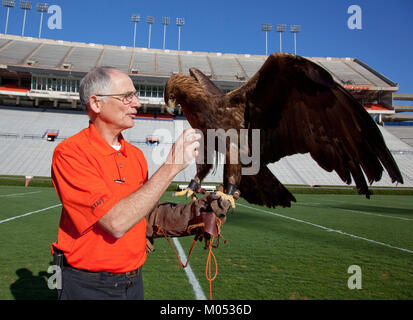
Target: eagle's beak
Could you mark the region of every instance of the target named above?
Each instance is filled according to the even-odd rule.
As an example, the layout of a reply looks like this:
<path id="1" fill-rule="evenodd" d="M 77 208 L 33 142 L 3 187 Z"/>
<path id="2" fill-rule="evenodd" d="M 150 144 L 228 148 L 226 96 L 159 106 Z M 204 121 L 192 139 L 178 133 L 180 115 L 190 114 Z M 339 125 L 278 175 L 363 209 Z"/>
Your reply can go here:
<path id="1" fill-rule="evenodd" d="M 174 99 L 169 99 L 168 101 L 168 105 L 166 107 L 167 112 L 172 115 L 174 115 L 174 111 L 176 103 L 176 100 Z"/>

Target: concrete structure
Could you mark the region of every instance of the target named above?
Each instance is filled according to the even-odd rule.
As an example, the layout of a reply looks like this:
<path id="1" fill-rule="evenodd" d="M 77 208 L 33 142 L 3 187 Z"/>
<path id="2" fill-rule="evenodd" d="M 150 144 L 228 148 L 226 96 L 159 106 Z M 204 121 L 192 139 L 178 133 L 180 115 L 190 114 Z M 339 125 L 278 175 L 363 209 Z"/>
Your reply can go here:
<path id="1" fill-rule="evenodd" d="M 264 63 L 266 56 L 259 55 L 180 51 L 128 47 L 38 39 L 0 34 L 0 110 L 0 174 L 32 176 L 50 176 L 51 155 L 58 142 L 76 133 L 88 125 L 88 118 L 80 109 L 78 93 L 79 81 L 90 69 L 99 66 L 113 66 L 129 74 L 133 80 L 143 105 L 141 117 L 137 118 L 135 127 L 124 132 L 125 138 L 143 150 L 148 160 L 150 174 L 154 173 L 179 133 L 190 125 L 182 115 L 173 118 L 165 114 L 163 96 L 164 85 L 171 75 L 179 72 L 188 73 L 189 67 L 196 67 L 206 74 L 224 92 L 235 89 L 249 80 Z M 394 114 L 393 98 L 411 100 L 412 95 L 397 95 L 398 85 L 356 58 L 311 58 L 310 59 L 324 68 L 373 114 Z M 344 185 L 336 174 L 326 172 L 319 167 L 308 154 L 285 157 L 277 163 L 268 166 L 284 184 L 323 185 Z M 399 139 L 391 126 L 381 129 L 387 143 L 402 171 L 407 186 L 413 186 L 413 135 L 411 130 L 402 133 L 407 139 Z M 176 177 L 175 181 L 191 181 L 196 171 L 194 163 Z M 222 164 L 218 164 L 217 170 L 209 175 L 205 182 L 222 182 Z M 392 185 L 385 174 L 379 185 Z M 155 145 L 148 144 L 148 138 L 155 138 L 159 142 Z M 52 134 L 55 141 L 46 139 Z"/>
<path id="2" fill-rule="evenodd" d="M 92 68 L 99 66 L 112 66 L 120 69 L 130 75 L 139 91 L 146 112 L 163 112 L 163 86 L 173 73 L 189 73 L 189 67 L 197 67 L 208 76 L 224 92 L 237 88 L 250 79 L 262 65 L 267 57 L 263 55 L 235 54 L 214 52 L 203 52 L 181 51 L 141 48 L 50 40 L 0 34 L 0 103 L 4 105 L 17 105 L 63 109 L 80 109 L 77 92 L 80 78 Z M 313 61 L 323 67 L 364 105 L 377 105 L 381 107 L 368 111 L 374 114 L 379 113 L 393 113 L 393 94 L 398 91 L 398 85 L 356 58 L 322 58 L 308 57 Z"/>

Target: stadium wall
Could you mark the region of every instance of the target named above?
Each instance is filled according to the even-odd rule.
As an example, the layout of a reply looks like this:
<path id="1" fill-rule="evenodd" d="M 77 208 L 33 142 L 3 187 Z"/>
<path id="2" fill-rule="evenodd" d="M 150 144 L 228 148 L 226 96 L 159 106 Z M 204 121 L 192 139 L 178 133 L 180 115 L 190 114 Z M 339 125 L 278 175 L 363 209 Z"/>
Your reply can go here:
<path id="1" fill-rule="evenodd" d="M 41 112 L 35 109 L 19 109 L 2 106 L 0 110 L 0 151 L 2 155 L 0 163 L 0 175 L 24 175 L 47 177 L 51 176 L 50 168 L 53 151 L 59 142 L 88 126 L 88 117 L 80 112 L 74 112 L 50 110 Z M 139 148 L 143 151 L 148 161 L 149 172 L 150 176 L 159 168 L 170 149 L 174 140 L 179 136 L 182 131 L 190 126 L 186 120 L 157 120 L 135 119 L 135 127 L 124 131 L 125 139 Z M 287 157 L 276 163 L 268 165 L 269 169 L 277 176 L 282 183 L 287 184 L 312 186 L 317 185 L 343 186 L 344 184 L 335 173 L 326 172 L 317 165 L 308 154 L 300 154 Z M 389 132 L 384 128 L 380 127 L 386 142 L 401 169 L 405 181 L 404 185 L 394 186 L 386 173 L 380 182 L 374 184 L 374 186 L 413 187 L 413 148 Z M 194 163 L 175 177 L 174 181 L 188 182 L 195 176 L 196 168 Z M 206 177 L 205 182 L 222 182 L 223 167 L 221 162 L 216 170 Z M 47 141 L 47 132 L 58 130 L 58 135 L 54 141 Z M 159 139 L 159 144 L 153 145 L 147 143 L 147 137 L 155 137 Z"/>

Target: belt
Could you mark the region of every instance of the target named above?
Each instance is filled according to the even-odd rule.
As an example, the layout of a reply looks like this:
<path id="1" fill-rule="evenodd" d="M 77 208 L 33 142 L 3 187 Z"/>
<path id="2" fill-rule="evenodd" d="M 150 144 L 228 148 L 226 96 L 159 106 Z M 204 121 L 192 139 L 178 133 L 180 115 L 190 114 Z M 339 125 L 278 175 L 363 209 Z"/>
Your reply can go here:
<path id="1" fill-rule="evenodd" d="M 115 273 L 103 271 L 92 271 L 81 269 L 76 268 L 70 265 L 66 262 L 65 262 L 64 266 L 75 271 L 83 273 L 96 275 L 97 274 L 103 274 L 109 276 L 116 276 L 133 277 L 137 275 L 141 272 L 142 267 L 139 267 L 138 269 L 123 273 Z"/>

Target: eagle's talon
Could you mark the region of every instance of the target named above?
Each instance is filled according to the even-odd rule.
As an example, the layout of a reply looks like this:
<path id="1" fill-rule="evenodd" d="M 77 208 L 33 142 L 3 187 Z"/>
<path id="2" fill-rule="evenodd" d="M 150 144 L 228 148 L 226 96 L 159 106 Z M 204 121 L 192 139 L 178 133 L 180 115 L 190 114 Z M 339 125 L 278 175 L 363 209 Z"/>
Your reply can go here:
<path id="1" fill-rule="evenodd" d="M 185 194 L 188 199 L 189 197 L 193 196 L 194 192 L 192 189 L 188 188 L 185 189 L 181 191 L 176 192 L 171 195 L 174 197 L 181 196 L 185 196 Z"/>
<path id="2" fill-rule="evenodd" d="M 235 201 L 233 196 L 220 191 L 216 192 L 216 195 L 220 196 L 225 199 L 229 201 L 230 201 L 231 205 L 231 206 L 234 210 L 235 206 Z"/>

